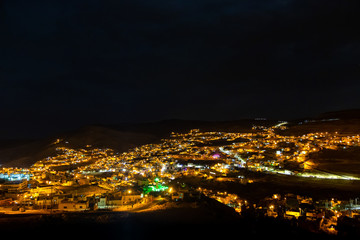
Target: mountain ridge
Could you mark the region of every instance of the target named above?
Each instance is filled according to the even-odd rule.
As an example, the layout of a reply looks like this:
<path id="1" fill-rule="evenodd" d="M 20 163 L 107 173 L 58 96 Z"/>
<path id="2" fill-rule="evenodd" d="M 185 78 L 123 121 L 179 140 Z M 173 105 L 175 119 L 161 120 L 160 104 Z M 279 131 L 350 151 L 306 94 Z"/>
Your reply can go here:
<path id="1" fill-rule="evenodd" d="M 3 143 L 0 149 L 0 166 L 5 167 L 28 167 L 37 161 L 55 154 L 57 145 L 51 144 L 58 139 L 63 139 L 67 142 L 66 146 L 72 148 L 81 148 L 90 145 L 101 148 L 111 148 L 119 152 L 123 152 L 135 147 L 146 144 L 157 143 L 163 138 L 169 137 L 172 132 L 184 133 L 195 128 L 201 131 L 245 132 L 253 132 L 252 125 L 261 125 L 270 126 L 276 124 L 278 120 L 250 119 L 244 119 L 228 121 L 209 121 L 195 120 L 173 119 L 168 119 L 155 122 L 129 123 L 112 124 L 112 125 L 97 124 L 84 126 L 76 130 L 68 131 L 58 135 L 38 140 L 19 140 L 19 142 L 12 140 L 8 143 L 4 140 L 0 141 Z M 352 109 L 325 113 L 321 114 L 316 117 L 305 120 L 299 120 L 289 121 L 289 129 L 282 132 L 281 134 L 292 135 L 298 135 L 320 131 L 337 132 L 341 134 L 360 133 L 360 109 Z"/>

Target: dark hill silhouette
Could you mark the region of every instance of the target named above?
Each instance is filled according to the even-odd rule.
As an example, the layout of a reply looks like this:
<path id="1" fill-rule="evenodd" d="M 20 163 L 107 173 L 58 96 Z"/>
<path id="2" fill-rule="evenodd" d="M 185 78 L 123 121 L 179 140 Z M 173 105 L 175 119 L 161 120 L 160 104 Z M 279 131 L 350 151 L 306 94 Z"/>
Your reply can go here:
<path id="1" fill-rule="evenodd" d="M 293 122 L 288 125 L 289 129 L 282 132 L 282 134 L 289 135 L 301 135 L 313 132 L 332 132 L 332 133 L 336 132 L 340 134 L 351 135 L 356 134 L 360 134 L 360 119 L 338 119 L 340 120 L 328 121 L 323 121 L 319 120 L 306 122 L 302 121 L 297 122 Z"/>
<path id="2" fill-rule="evenodd" d="M 154 135 L 161 138 L 168 137 L 171 132 L 175 132 L 182 133 L 187 132 L 192 129 L 199 129 L 202 131 L 213 131 L 236 132 L 251 132 L 251 129 L 254 124 L 270 125 L 277 122 L 275 121 L 255 121 L 252 119 L 246 119 L 231 121 L 211 121 L 189 120 L 174 119 L 165 120 L 156 122 L 152 122 L 131 124 L 107 125 L 107 127 L 123 131 L 147 133 Z"/>
<path id="3" fill-rule="evenodd" d="M 124 123 L 116 125 L 96 125 L 86 126 L 74 131 L 67 132 L 50 138 L 38 140 L 16 141 L 12 140 L 8 144 L 3 140 L 0 149 L 0 164 L 4 167 L 28 167 L 37 161 L 52 155 L 57 154 L 55 150 L 57 146 L 64 146 L 65 142 L 67 147 L 74 148 L 81 148 L 90 145 L 101 148 L 112 148 L 120 152 L 126 151 L 140 145 L 159 142 L 162 138 L 166 138 L 170 136 L 171 132 L 176 132 L 183 133 L 195 128 L 201 131 L 245 132 L 252 132 L 252 125 L 260 125 L 271 126 L 278 122 L 274 120 L 259 120 L 247 119 L 232 121 L 209 121 L 189 120 L 171 119 L 157 122 L 135 123 Z M 360 110 L 350 110 L 323 114 L 328 119 L 342 114 L 347 117 L 337 117 L 341 120 L 329 121 L 325 121 L 321 118 L 313 118 L 312 121 L 293 121 L 287 126 L 291 127 L 282 134 L 300 135 L 311 132 L 316 132 L 323 131 L 345 133 L 353 134 L 360 133 L 360 117 L 358 117 Z M 56 145 L 52 144 L 57 138 L 64 139 L 63 143 Z"/>
<path id="4" fill-rule="evenodd" d="M 29 167 L 37 161 L 41 160 L 49 156 L 55 155 L 57 147 L 65 146 L 71 148 L 82 148 L 88 145 L 92 145 L 93 147 L 106 148 L 112 148 L 120 152 L 126 151 L 131 148 L 141 145 L 159 141 L 159 138 L 150 134 L 146 134 L 130 132 L 126 132 L 99 126 L 87 126 L 75 131 L 63 134 L 57 137 L 41 140 L 31 141 L 17 145 L 1 149 L 0 150 L 0 164 L 4 167 Z M 52 143 L 58 138 L 63 139 L 63 141 L 55 145 Z"/>
<path id="5" fill-rule="evenodd" d="M 146 133 L 128 131 L 124 131 L 103 126 L 87 126 L 75 131 L 68 134 L 64 134 L 61 138 L 68 142 L 67 146 L 74 148 L 79 148 L 83 147 L 87 145 L 92 145 L 93 147 L 106 148 L 112 148 L 122 152 L 140 145 L 151 143 L 159 141 L 159 138 L 154 135 Z"/>
<path id="6" fill-rule="evenodd" d="M 311 118 L 295 120 L 291 121 L 288 125 L 289 129 L 281 133 L 283 134 L 290 135 L 301 135 L 306 134 L 312 132 L 336 132 L 340 134 L 346 134 L 350 135 L 355 134 L 360 134 L 360 109 L 349 109 L 351 110 L 346 110 L 329 112 L 320 114 L 318 116 Z"/>
<path id="7" fill-rule="evenodd" d="M 4 167 L 29 167 L 37 161 L 52 155 L 56 154 L 56 147 L 65 146 L 72 148 L 81 148 L 90 145 L 101 148 L 111 148 L 121 152 L 126 151 L 140 145 L 159 142 L 162 138 L 166 138 L 170 136 L 171 132 L 187 132 L 191 129 L 198 128 L 204 131 L 248 132 L 252 130 L 253 120 L 226 121 L 220 122 L 202 121 L 180 120 L 173 119 L 156 122 L 129 124 L 131 123 L 125 123 L 117 125 L 96 125 L 86 126 L 74 131 L 71 131 L 54 137 L 41 140 L 25 141 L 21 141 L 17 145 L 13 140 L 11 144 L 4 145 L 0 150 L 0 164 Z M 52 144 L 57 138 L 65 140 L 56 145 Z M 261 121 L 261 124 L 272 124 L 272 122 Z"/>
<path id="8" fill-rule="evenodd" d="M 5 147 L 0 150 L 0 161 L 1 167 L 28 167 L 37 161 L 47 157 L 55 154 L 55 146 L 50 143 L 53 141 L 45 140 L 38 140 L 34 141 L 28 140 L 27 142 L 23 142 L 17 145 L 12 145 L 9 147 Z"/>
<path id="9" fill-rule="evenodd" d="M 328 112 L 320 114 L 317 118 L 320 119 L 337 119 L 335 118 L 342 119 L 360 119 L 360 109 L 348 109 L 350 110 L 334 111 Z"/>

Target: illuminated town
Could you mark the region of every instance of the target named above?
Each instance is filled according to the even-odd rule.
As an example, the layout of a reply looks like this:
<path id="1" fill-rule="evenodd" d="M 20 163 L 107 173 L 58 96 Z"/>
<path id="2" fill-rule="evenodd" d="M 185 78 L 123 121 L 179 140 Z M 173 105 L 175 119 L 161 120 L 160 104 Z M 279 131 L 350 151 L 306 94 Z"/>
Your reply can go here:
<path id="1" fill-rule="evenodd" d="M 121 239 L 161 240 L 226 240 L 231 239 L 260 240 L 360 239 L 360 71 L 360 0 L 240 0 L 183 1 L 179 0 L 85 0 L 27 1 L 0 1 L 0 114 L 0 233 L 4 236 L 17 239 L 38 239 L 115 240 Z"/>
<path id="2" fill-rule="evenodd" d="M 322 170 L 310 155 L 325 149 L 335 150 L 360 147 L 360 136 L 323 132 L 311 133 L 299 136 L 288 136 L 281 134 L 286 128 L 286 121 L 278 124 L 270 127 L 254 126 L 251 132 L 243 133 L 211 132 L 203 132 L 198 129 L 194 129 L 185 134 L 173 133 L 167 138 L 158 143 L 143 145 L 124 152 L 118 152 L 109 148 L 100 149 L 87 145 L 79 149 L 68 148 L 66 139 L 56 139 L 52 144 L 56 146 L 56 154 L 35 163 L 29 168 L 2 168 L 0 174 L 1 188 L 0 212 L 4 214 L 51 214 L 69 212 L 81 212 L 104 211 L 118 212 L 129 211 L 134 212 L 153 211 L 176 203 L 204 197 L 210 198 L 234 209 L 240 216 L 252 213 L 260 214 L 264 217 L 285 219 L 313 223 L 317 222 L 317 230 L 329 234 L 338 234 L 338 219 L 345 216 L 353 218 L 360 215 L 360 202 L 359 198 L 341 199 L 335 197 L 315 199 L 310 195 L 304 196 L 291 193 L 268 192 L 268 195 L 257 200 L 250 199 L 238 192 L 221 189 L 220 185 L 230 183 L 251 188 L 260 181 L 258 175 L 279 177 L 285 181 L 289 179 L 304 179 L 304 181 L 338 181 L 359 184 L 360 176 Z"/>

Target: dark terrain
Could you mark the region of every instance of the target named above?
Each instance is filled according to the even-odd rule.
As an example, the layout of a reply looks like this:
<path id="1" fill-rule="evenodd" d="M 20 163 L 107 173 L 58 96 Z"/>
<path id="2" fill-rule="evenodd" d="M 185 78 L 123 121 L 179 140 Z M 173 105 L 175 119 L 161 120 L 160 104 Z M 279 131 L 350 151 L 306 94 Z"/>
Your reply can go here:
<path id="1" fill-rule="evenodd" d="M 95 125 L 91 126 L 86 126 L 75 131 L 69 132 L 46 139 L 34 140 L 13 140 L 9 143 L 3 140 L 4 144 L 0 148 L 0 165 L 6 167 L 29 167 L 36 162 L 47 157 L 55 154 L 56 147 L 65 146 L 71 148 L 82 148 L 89 144 L 93 147 L 106 148 L 111 148 L 119 152 L 123 152 L 135 147 L 146 144 L 157 143 L 163 138 L 168 138 L 172 132 L 185 133 L 194 128 L 198 128 L 202 131 L 248 132 L 252 130 L 253 120 L 245 120 L 222 122 L 194 121 L 182 120 L 167 120 L 165 121 L 135 124 L 124 124 L 108 126 Z M 65 140 L 56 145 L 52 144 L 57 138 Z M 261 121 L 259 124 L 271 125 L 276 121 L 265 122 Z"/>
<path id="2" fill-rule="evenodd" d="M 325 149 L 318 152 L 310 154 L 309 158 L 313 160 L 318 164 L 317 168 L 321 169 L 325 169 L 328 171 L 341 174 L 349 174 L 353 176 L 360 177 L 360 147 L 350 147 L 352 148 L 341 149 L 335 150 Z"/>
<path id="3" fill-rule="evenodd" d="M 302 239 L 306 238 L 315 239 L 331 239 L 334 237 L 319 233 L 313 233 L 300 228 L 292 222 L 276 219 L 260 218 L 250 215 L 241 218 L 233 209 L 225 206 L 212 199 L 205 198 L 197 202 L 195 207 L 191 207 L 186 203 L 178 203 L 179 207 L 169 209 L 138 213 L 116 212 L 97 212 L 44 215 L 21 215 L 0 217 L 0 231 L 4 234 L 15 234 L 19 239 L 30 236 L 40 239 L 48 239 L 54 237 L 58 239 L 62 238 L 79 239 L 230 239 L 235 238 L 240 239 L 244 238 L 261 239 L 266 239 L 270 237 L 276 237 L 276 239 Z"/>
<path id="4" fill-rule="evenodd" d="M 273 120 L 260 120 L 246 119 L 235 121 L 205 121 L 183 120 L 172 119 L 157 122 L 139 123 L 127 123 L 115 125 L 98 125 L 86 126 L 74 131 L 67 132 L 49 138 L 32 140 L 9 140 L 4 139 L 0 141 L 0 165 L 6 167 L 29 167 L 35 162 L 55 154 L 56 147 L 63 146 L 74 148 L 81 148 L 90 145 L 101 148 L 111 148 L 119 152 L 123 152 L 140 145 L 152 143 L 157 143 L 163 138 L 168 138 L 172 132 L 183 133 L 187 132 L 192 129 L 200 129 L 200 131 L 245 132 L 253 132 L 252 126 L 257 125 L 270 126 L 274 125 L 279 121 Z M 288 129 L 278 133 L 285 135 L 301 135 L 313 132 L 337 132 L 340 134 L 360 134 L 360 110 L 348 110 L 337 112 L 325 113 L 313 118 L 289 121 Z M 64 141 L 57 145 L 51 144 L 57 139 L 63 139 Z M 338 119 L 340 120 L 328 121 L 330 119 Z"/>
<path id="5" fill-rule="evenodd" d="M 211 199 L 203 199 L 196 203 L 196 207 L 190 207 L 184 204 L 177 207 L 161 210 L 137 213 L 125 212 L 95 212 L 42 215 L 0 215 L 0 230 L 4 235 L 16 232 L 18 238 L 34 236 L 38 239 L 47 239 L 51 237 L 78 239 L 209 239 L 243 238 L 258 239 L 338 239 L 338 237 L 311 232 L 302 228 L 298 223 L 279 219 L 259 218 L 251 214 L 240 216 L 232 209 Z M 122 152 L 140 145 L 159 142 L 163 138 L 169 137 L 172 132 L 186 133 L 191 129 L 197 128 L 201 131 L 252 132 L 252 125 L 274 125 L 278 121 L 261 121 L 247 120 L 222 122 L 189 121 L 181 120 L 170 120 L 152 123 L 132 124 L 122 124 L 114 126 L 89 126 L 51 138 L 36 140 L 22 140 L 2 141 L 0 148 L 1 166 L 28 167 L 37 161 L 49 156 L 56 154 L 55 147 L 64 146 L 72 148 L 79 148 L 88 145 L 95 147 L 112 148 L 116 151 Z M 251 172 L 244 170 L 239 170 L 239 174 L 255 181 L 250 184 L 244 184 L 228 181 L 223 182 L 215 181 L 208 181 L 198 178 L 188 178 L 178 179 L 190 186 L 201 187 L 235 193 L 252 203 L 276 193 L 284 194 L 291 193 L 312 197 L 316 199 L 328 199 L 333 197 L 341 199 L 357 198 L 360 191 L 360 184 L 356 181 L 350 181 L 311 179 Z M 286 135 L 300 135 L 312 132 L 326 131 L 344 134 L 360 134 L 360 118 L 355 114 L 342 118 L 337 112 L 315 118 L 306 120 L 297 120 L 289 122 L 289 129 L 280 133 Z M 321 169 L 335 170 L 342 173 L 360 174 L 359 146 L 347 149 L 337 150 L 323 150 L 310 156 Z M 64 140 L 56 145 L 52 144 L 58 138 Z M 336 117 L 340 119 L 328 121 L 323 119 L 332 119 Z M 218 141 L 211 144 L 216 146 Z"/>

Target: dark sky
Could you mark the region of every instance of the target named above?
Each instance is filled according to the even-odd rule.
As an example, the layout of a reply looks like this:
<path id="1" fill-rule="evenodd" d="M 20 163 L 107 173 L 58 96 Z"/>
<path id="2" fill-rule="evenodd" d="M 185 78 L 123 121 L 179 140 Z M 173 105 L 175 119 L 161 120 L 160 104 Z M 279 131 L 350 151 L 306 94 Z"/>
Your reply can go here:
<path id="1" fill-rule="evenodd" d="M 150 121 L 172 118 L 213 120 L 231 120 L 250 117 L 291 118 L 316 115 L 322 112 L 360 107 L 360 1 L 334 0 L 145 0 L 22 0 L 0 0 L 0 105 L 1 117 L 0 136 L 34 136 L 76 127 L 87 124 Z"/>

